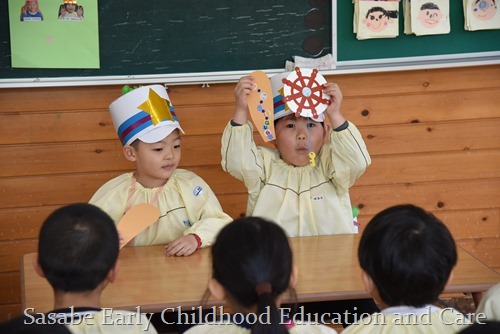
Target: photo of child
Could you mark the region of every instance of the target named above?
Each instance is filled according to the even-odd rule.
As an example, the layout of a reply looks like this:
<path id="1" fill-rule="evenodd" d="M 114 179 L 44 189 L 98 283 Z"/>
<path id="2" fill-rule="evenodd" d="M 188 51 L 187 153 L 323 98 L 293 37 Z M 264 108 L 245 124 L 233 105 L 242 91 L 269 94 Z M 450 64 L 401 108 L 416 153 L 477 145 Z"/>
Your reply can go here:
<path id="1" fill-rule="evenodd" d="M 43 20 L 43 16 L 39 8 L 38 0 L 26 0 L 25 4 L 21 7 L 21 12 L 20 19 L 22 22 L 31 21 L 41 21 Z"/>
<path id="2" fill-rule="evenodd" d="M 83 20 L 84 18 L 84 11 L 83 6 L 78 5 L 76 0 L 64 0 L 64 3 L 60 5 L 59 9 L 58 18 L 60 20 Z"/>

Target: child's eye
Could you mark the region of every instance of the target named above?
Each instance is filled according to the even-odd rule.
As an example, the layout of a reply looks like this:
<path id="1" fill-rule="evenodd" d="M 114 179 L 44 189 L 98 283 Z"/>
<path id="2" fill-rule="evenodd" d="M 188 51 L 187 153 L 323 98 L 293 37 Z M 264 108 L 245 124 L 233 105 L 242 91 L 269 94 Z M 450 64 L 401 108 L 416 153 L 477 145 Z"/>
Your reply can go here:
<path id="1" fill-rule="evenodd" d="M 174 148 L 177 149 L 181 147 L 181 145 L 179 144 L 177 145 L 175 145 Z"/>
<path id="2" fill-rule="evenodd" d="M 316 124 L 314 123 L 309 123 L 308 122 L 307 127 L 312 128 L 312 127 L 316 127 Z"/>
<path id="3" fill-rule="evenodd" d="M 153 151 L 158 152 L 160 152 L 164 149 L 162 148 L 154 148 Z"/>
<path id="4" fill-rule="evenodd" d="M 291 123 L 287 124 L 286 123 L 286 128 L 295 128 L 295 124 Z"/>

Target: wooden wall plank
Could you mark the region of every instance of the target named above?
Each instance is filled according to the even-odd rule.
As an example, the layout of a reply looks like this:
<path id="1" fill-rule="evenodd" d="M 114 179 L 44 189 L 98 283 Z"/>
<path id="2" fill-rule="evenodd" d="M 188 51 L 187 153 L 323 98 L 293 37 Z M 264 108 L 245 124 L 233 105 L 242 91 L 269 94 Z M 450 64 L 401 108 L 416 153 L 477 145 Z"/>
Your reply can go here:
<path id="1" fill-rule="evenodd" d="M 13 241 L 27 239 L 34 239 L 38 238 L 40 228 L 44 220 L 55 210 L 61 206 L 42 206 L 40 207 L 17 208 L 11 209 L 0 209 L 0 241 Z"/>
<path id="2" fill-rule="evenodd" d="M 0 144 L 56 143 L 63 142 L 91 141 L 100 140 L 118 140 L 111 117 L 107 109 L 93 111 L 83 110 L 64 112 L 57 112 L 31 113 L 27 112 L 17 113 L 0 114 L 2 121 L 2 133 L 0 133 Z M 221 135 L 225 126 L 232 117 L 234 110 L 233 104 L 222 106 L 201 106 L 194 108 L 180 107 L 176 108 L 178 117 L 186 136 L 199 135 Z"/>
<path id="3" fill-rule="evenodd" d="M 476 210 L 454 210 L 432 211 L 431 212 L 442 221 L 448 228 L 456 240 L 461 240 L 494 237 L 500 237 L 500 216 L 499 209 L 484 209 Z M 357 221 L 361 222 L 360 233 L 361 233 L 374 215 L 365 215 L 363 210 L 360 214 Z"/>
<path id="4" fill-rule="evenodd" d="M 491 66 L 467 67 L 454 70 L 446 69 L 438 69 L 415 71 L 400 71 L 390 73 L 388 81 L 387 73 L 382 72 L 369 74 L 365 73 L 346 75 L 337 75 L 327 76 L 327 82 L 335 82 L 339 84 L 346 97 L 361 96 L 401 95 L 415 93 L 422 93 L 429 94 L 446 91 L 465 91 L 479 89 L 500 88 L 500 66 L 495 65 Z"/>
<path id="5" fill-rule="evenodd" d="M 45 176 L 0 178 L 0 187 L 3 191 L 0 194 L 0 209 L 5 208 L 32 207 L 35 206 L 58 205 L 76 202 L 87 202 L 102 184 L 123 172 L 100 172 L 102 173 L 72 174 Z M 208 166 L 191 168 L 190 170 L 202 177 L 217 194 L 229 194 L 233 193 L 246 192 L 243 184 L 227 173 L 223 172 L 219 164 L 215 166 Z"/>
<path id="6" fill-rule="evenodd" d="M 446 181 L 469 179 L 500 178 L 500 150 L 463 151 L 447 152 L 420 153 L 393 155 L 386 155 L 372 156 L 372 163 L 361 177 L 356 182 L 356 186 L 367 185 L 374 185 L 382 183 L 387 184 L 399 184 L 423 182 Z"/>
<path id="7" fill-rule="evenodd" d="M 2 321 L 6 321 L 22 314 L 21 305 L 20 303 L 16 304 L 0 304 L 0 322 Z"/>
<path id="8" fill-rule="evenodd" d="M 38 240 L 21 240 L 23 241 L 3 242 L 0 243 L 0 273 L 19 272 L 22 258 L 24 254 L 38 251 L 37 250 Z"/>
<path id="9" fill-rule="evenodd" d="M 381 174 L 390 178 L 383 180 L 392 180 L 391 173 L 397 172 L 401 174 L 392 176 L 400 179 L 406 178 L 404 182 L 411 182 L 415 179 L 423 180 L 452 179 L 472 174 L 480 178 L 498 176 L 498 164 L 500 157 L 500 119 L 497 121 L 480 121 L 468 123 L 456 122 L 449 125 L 432 125 L 432 131 L 428 131 L 421 126 L 414 132 L 412 125 L 396 126 L 387 128 L 363 130 L 371 139 L 366 140 L 368 148 L 373 160 L 372 165 L 367 171 L 368 176 L 360 178 L 361 184 L 370 184 L 379 182 Z M 19 145 L 0 145 L 0 154 L 3 158 L 0 162 L 0 177 L 21 176 L 104 171 L 124 171 L 133 169 L 133 165 L 123 157 L 121 144 L 116 140 L 92 142 L 26 145 L 21 150 Z M 194 166 L 219 165 L 221 161 L 220 145 L 221 135 L 206 135 L 204 136 L 184 136 L 182 140 L 182 156 L 180 166 L 188 169 Z M 430 152 L 434 154 L 417 154 L 417 152 Z M 428 140 L 422 140 L 423 135 L 428 136 Z M 446 172 L 449 177 L 443 177 Z M 460 170 L 454 167 L 461 166 Z M 437 174 L 429 174 L 430 171 Z"/>
<path id="10" fill-rule="evenodd" d="M 2 288 L 2 298 L 6 303 L 11 304 L 21 303 L 21 297 L 20 292 L 21 294 L 20 277 L 19 272 L 12 272 L 10 273 L 0 273 L 0 285 Z"/>
<path id="11" fill-rule="evenodd" d="M 462 121 L 443 123 L 432 123 L 426 124 L 418 123 L 406 125 L 382 126 L 375 126 L 367 128 L 359 127 L 368 149 L 371 155 L 386 154 L 398 154 L 422 152 L 434 152 L 456 150 L 465 150 L 495 148 L 499 148 L 500 142 L 500 118 L 491 119 L 468 121 Z"/>
<path id="12" fill-rule="evenodd" d="M 30 113 L 26 112 L 20 113 L 0 114 L 1 119 L 5 128 L 0 135 L 0 144 L 17 144 L 40 143 L 69 142 L 105 139 L 117 139 L 111 118 L 107 110 L 101 110 L 97 111 L 62 112 L 42 113 Z"/>
<path id="13" fill-rule="evenodd" d="M 30 112 L 49 111 L 60 111 L 76 109 L 90 110 L 107 108 L 112 101 L 121 95 L 122 86 L 86 86 L 85 88 L 79 87 L 61 87 L 53 88 L 49 87 L 31 88 L 26 89 L 12 88 L 2 89 L 0 96 L 0 113 Z"/>
<path id="14" fill-rule="evenodd" d="M 342 113 L 357 126 L 418 123 L 481 119 L 498 117 L 498 105 L 500 105 L 500 88 L 481 91 L 459 91 L 441 92 L 437 94 L 407 94 L 402 99 L 400 95 L 356 97 L 344 99 L 342 105 Z"/>
<path id="15" fill-rule="evenodd" d="M 356 206 L 362 209 L 363 213 L 373 215 L 386 208 L 393 205 L 411 203 L 422 207 L 428 211 L 453 210 L 461 210 L 486 209 L 497 208 L 500 201 L 500 179 L 486 179 L 484 180 L 470 180 L 446 182 L 438 182 L 417 184 L 393 185 L 355 186 L 350 190 L 351 198 L 351 202 Z"/>

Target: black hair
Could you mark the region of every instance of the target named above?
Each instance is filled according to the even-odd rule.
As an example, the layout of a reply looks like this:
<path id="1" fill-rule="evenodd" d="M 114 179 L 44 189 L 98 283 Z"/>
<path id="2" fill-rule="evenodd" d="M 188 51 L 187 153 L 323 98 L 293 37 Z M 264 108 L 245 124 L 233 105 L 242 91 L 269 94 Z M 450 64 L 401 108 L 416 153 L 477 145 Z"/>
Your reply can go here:
<path id="1" fill-rule="evenodd" d="M 439 10 L 439 8 L 437 4 L 433 3 L 426 3 L 421 6 L 420 10 L 424 10 L 428 9 L 433 10 Z"/>
<path id="2" fill-rule="evenodd" d="M 114 223 L 110 216 L 96 206 L 86 203 L 75 203 L 55 210 L 44 222 L 40 230 L 38 252 L 40 266 L 46 278 L 55 290 L 67 292 L 79 292 L 92 291 L 105 279 L 109 272 L 116 263 L 119 251 L 119 242 L 118 233 Z"/>
<path id="3" fill-rule="evenodd" d="M 500 333 L 500 321 L 489 320 L 481 323 L 475 323 L 458 332 L 460 334 L 496 334 Z"/>
<path id="4" fill-rule="evenodd" d="M 435 216 L 414 205 L 395 205 L 376 214 L 367 225 L 361 237 L 358 252 L 358 258 L 362 269 L 371 277 L 383 302 L 390 306 L 397 306 L 402 305 L 420 307 L 435 302 L 447 283 L 452 269 L 457 261 L 457 254 L 455 242 L 447 227 Z"/>
<path id="5" fill-rule="evenodd" d="M 291 248 L 284 230 L 276 224 L 258 217 L 246 217 L 237 219 L 223 228 L 218 235 L 211 251 L 213 276 L 224 288 L 229 299 L 245 309 L 257 305 L 257 317 L 267 311 L 269 315 L 269 324 L 257 321 L 252 327 L 251 333 L 288 333 L 284 325 L 280 323 L 280 314 L 275 299 L 289 288 L 293 262 L 293 257 Z M 265 292 L 257 293 L 258 286 L 270 285 L 270 289 Z"/>
<path id="6" fill-rule="evenodd" d="M 492 0 L 492 1 L 496 8 L 496 0 Z M 476 4 L 482 0 L 476 0 L 474 4 Z"/>
<path id="7" fill-rule="evenodd" d="M 368 10 L 365 18 L 368 18 L 371 13 L 376 12 L 382 12 L 383 16 L 385 16 L 389 18 L 394 18 L 394 19 L 398 18 L 398 11 L 396 10 L 387 10 L 382 7 L 380 7 L 376 6 L 378 7 L 373 7 Z"/>

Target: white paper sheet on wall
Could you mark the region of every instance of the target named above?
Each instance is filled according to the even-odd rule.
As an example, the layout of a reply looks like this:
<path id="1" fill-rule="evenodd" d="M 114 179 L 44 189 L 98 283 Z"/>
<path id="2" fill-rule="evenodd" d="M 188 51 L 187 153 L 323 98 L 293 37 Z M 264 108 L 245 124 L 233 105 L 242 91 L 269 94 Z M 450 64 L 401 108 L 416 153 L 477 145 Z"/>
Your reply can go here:
<path id="1" fill-rule="evenodd" d="M 500 29 L 500 12 L 499 7 L 498 0 L 463 0 L 465 25 L 465 29 L 470 31 L 481 30 Z"/>

